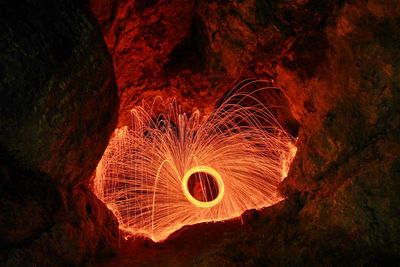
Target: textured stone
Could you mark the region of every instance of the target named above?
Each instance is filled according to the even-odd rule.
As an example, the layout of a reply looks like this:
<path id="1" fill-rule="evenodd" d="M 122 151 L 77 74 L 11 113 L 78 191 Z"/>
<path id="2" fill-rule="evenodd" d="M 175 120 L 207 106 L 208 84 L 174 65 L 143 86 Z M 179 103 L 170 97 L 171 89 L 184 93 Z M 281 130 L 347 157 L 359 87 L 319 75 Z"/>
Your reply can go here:
<path id="1" fill-rule="evenodd" d="M 1 43 L 0 61 L 1 79 L 0 90 L 1 95 L 0 116 L 0 139 L 1 151 L 19 162 L 24 168 L 42 172 L 59 184 L 72 184 L 83 181 L 90 176 L 107 144 L 107 139 L 113 129 L 112 122 L 116 120 L 118 100 L 116 92 L 111 61 L 101 36 L 96 26 L 83 8 L 77 8 L 78 4 L 69 2 L 49 3 L 45 1 L 21 1 L 1 5 L 4 14 L 1 18 Z"/>
<path id="2" fill-rule="evenodd" d="M 109 210 L 93 194 L 89 188 L 90 178 L 105 148 L 116 123 L 118 107 L 118 98 L 111 58 L 108 52 L 100 31 L 90 13 L 79 1 L 42 1 L 18 0 L 1 3 L 0 32 L 0 216 L 0 266 L 78 266 L 87 264 L 95 258 L 108 253 L 115 247 L 118 239 L 117 221 Z"/>
<path id="3" fill-rule="evenodd" d="M 91 1 L 92 10 L 99 20 L 108 46 L 114 61 L 116 76 L 121 98 L 119 126 L 126 125 L 129 120 L 129 112 L 133 106 L 142 100 L 151 101 L 158 95 L 167 100 L 175 97 L 185 111 L 190 112 L 195 108 L 207 114 L 213 109 L 220 98 L 238 82 L 245 78 L 272 78 L 274 74 L 270 70 L 271 60 L 285 49 L 287 40 L 283 37 L 275 25 L 269 25 L 265 16 L 270 16 L 268 7 L 258 1 L 199 1 L 146 1 L 146 3 L 114 0 L 115 1 Z M 283 114 L 290 114 L 287 108 Z"/>
<path id="4" fill-rule="evenodd" d="M 72 189 L 57 186 L 51 182 L 41 182 L 28 174 L 21 174 L 21 170 L 14 170 L 8 167 L 2 166 L 2 193 L 0 199 L 1 206 L 0 213 L 0 262 L 6 266 L 79 266 L 88 264 L 95 258 L 104 257 L 112 253 L 118 239 L 117 221 L 112 214 L 101 201 L 97 199 L 85 185 L 77 186 Z"/>
<path id="5" fill-rule="evenodd" d="M 141 95 L 144 99 L 144 90 L 150 99 L 164 91 L 163 95 L 170 97 L 175 93 L 169 90 L 168 81 L 165 77 L 164 65 L 168 64 L 169 56 L 177 45 L 182 42 L 190 30 L 192 22 L 192 9 L 194 1 L 190 0 L 183 1 L 91 1 L 92 10 L 98 17 L 103 30 L 105 39 L 113 58 L 118 86 L 121 97 L 120 125 L 126 123 L 130 109 L 140 100 L 137 96 Z"/>

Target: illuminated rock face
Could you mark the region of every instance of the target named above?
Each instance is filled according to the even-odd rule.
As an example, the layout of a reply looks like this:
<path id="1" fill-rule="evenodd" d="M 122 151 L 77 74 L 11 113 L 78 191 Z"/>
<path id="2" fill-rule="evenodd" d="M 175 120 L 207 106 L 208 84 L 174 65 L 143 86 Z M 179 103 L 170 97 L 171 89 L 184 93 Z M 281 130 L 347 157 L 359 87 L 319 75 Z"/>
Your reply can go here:
<path id="1" fill-rule="evenodd" d="M 13 266 L 77 266 L 89 261 L 94 255 L 102 250 L 106 251 L 115 244 L 118 235 L 116 221 L 102 203 L 88 189 L 89 178 L 102 154 L 116 123 L 118 100 L 111 59 L 102 38 L 100 31 L 91 16 L 78 1 L 38 1 L 22 0 L 1 3 L 0 34 L 0 229 L 0 265 Z"/>
<path id="2" fill-rule="evenodd" d="M 269 17 L 273 14 L 263 14 L 270 12 L 269 7 L 257 1 L 244 1 L 235 3 L 227 1 L 188 1 L 150 1 L 145 5 L 140 5 L 133 1 L 91 1 L 93 13 L 99 18 L 107 45 L 113 58 L 117 82 L 121 96 L 119 126 L 129 125 L 129 111 L 142 99 L 151 100 L 156 96 L 167 98 L 176 98 L 186 111 L 191 111 L 195 107 L 203 113 L 210 113 L 220 98 L 232 87 L 245 78 L 275 79 L 276 71 L 272 67 L 284 53 L 290 40 L 287 32 L 281 32 Z M 296 128 L 296 124 L 292 117 L 283 97 L 276 93 L 264 96 L 268 102 L 282 106 L 279 113 L 283 121 L 292 124 L 291 128 Z M 282 16 L 286 9 L 277 6 L 277 16 Z M 285 25 L 285 31 L 289 31 L 290 25 Z M 316 22 L 321 20 L 317 14 Z"/>

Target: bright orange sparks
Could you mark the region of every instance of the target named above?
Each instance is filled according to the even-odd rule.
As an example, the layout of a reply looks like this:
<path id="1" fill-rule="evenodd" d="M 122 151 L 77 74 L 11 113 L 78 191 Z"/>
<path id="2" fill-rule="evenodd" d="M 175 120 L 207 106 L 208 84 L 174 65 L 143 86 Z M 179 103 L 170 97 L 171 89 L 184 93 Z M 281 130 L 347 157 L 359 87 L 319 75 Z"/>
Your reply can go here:
<path id="1" fill-rule="evenodd" d="M 224 188 L 224 184 L 222 178 L 218 172 L 214 169 L 210 167 L 206 166 L 195 166 L 186 172 L 182 180 L 182 189 L 183 193 L 188 200 L 193 204 L 198 207 L 207 208 L 214 206 L 220 202 L 223 198 L 225 189 Z M 188 184 L 189 178 L 195 173 L 205 173 L 209 174 L 216 179 L 216 180 L 218 184 L 218 194 L 215 198 L 215 199 L 208 201 L 200 201 L 193 196 L 192 195 L 189 191 Z"/>
<path id="2" fill-rule="evenodd" d="M 114 213 L 120 222 L 120 228 L 132 234 L 142 234 L 156 241 L 164 240 L 173 232 L 185 225 L 190 225 L 198 223 L 224 220 L 240 216 L 245 210 L 263 208 L 281 200 L 277 190 L 278 185 L 286 175 L 296 150 L 292 137 L 286 133 L 268 109 L 254 97 L 252 93 L 241 93 L 240 89 L 236 93 L 229 97 L 210 116 L 202 117 L 198 111 L 189 116 L 182 112 L 179 106 L 174 102 L 165 107 L 166 112 L 161 115 L 155 114 L 152 108 L 144 104 L 132 110 L 132 125 L 116 130 L 97 168 L 94 183 L 94 192 Z M 218 192 L 211 198 L 198 199 L 189 188 L 189 181 L 192 176 L 199 173 L 213 177 Z M 241 105 L 249 98 L 252 102 L 251 106 Z"/>

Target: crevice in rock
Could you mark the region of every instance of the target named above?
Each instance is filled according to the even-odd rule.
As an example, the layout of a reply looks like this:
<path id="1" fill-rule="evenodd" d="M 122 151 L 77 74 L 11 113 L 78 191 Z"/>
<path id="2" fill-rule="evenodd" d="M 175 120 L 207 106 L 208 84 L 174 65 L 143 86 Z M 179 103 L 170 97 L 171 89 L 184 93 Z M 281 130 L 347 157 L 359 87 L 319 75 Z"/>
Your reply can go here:
<path id="1" fill-rule="evenodd" d="M 190 70 L 194 73 L 203 72 L 206 66 L 208 40 L 205 33 L 205 29 L 202 21 L 200 17 L 194 16 L 192 20 L 192 23 L 188 34 L 172 51 L 169 56 L 169 59 L 165 66 L 166 72 L 172 72 L 177 73 L 184 70 Z"/>

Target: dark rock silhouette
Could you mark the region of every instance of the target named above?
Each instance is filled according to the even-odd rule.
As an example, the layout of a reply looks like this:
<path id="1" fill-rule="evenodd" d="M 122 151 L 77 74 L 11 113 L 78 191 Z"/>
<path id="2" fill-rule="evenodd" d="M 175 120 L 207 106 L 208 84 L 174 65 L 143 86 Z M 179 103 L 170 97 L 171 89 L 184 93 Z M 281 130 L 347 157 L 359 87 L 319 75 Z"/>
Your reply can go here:
<path id="1" fill-rule="evenodd" d="M 93 194 L 89 189 L 90 178 L 106 146 L 117 119 L 118 98 L 111 59 L 95 21 L 90 13 L 79 1 L 42 1 L 18 0 L 1 3 L 0 30 L 0 250 L 0 265 L 11 266 L 79 266 L 92 260 L 95 255 L 112 251 L 118 240 L 117 222 L 109 210 Z"/>

